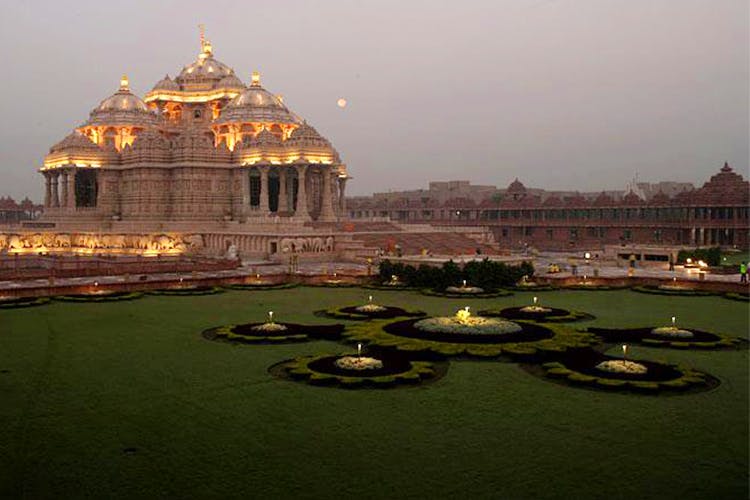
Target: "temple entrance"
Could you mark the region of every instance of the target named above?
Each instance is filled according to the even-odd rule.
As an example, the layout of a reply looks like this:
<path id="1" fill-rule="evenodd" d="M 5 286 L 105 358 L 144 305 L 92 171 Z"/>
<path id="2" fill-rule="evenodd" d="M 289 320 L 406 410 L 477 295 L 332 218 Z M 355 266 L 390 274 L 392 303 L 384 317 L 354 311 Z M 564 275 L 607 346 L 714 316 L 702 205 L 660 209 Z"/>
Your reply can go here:
<path id="1" fill-rule="evenodd" d="M 75 193 L 76 207 L 96 207 L 97 193 L 97 171 L 86 169 L 78 169 L 75 174 Z"/>

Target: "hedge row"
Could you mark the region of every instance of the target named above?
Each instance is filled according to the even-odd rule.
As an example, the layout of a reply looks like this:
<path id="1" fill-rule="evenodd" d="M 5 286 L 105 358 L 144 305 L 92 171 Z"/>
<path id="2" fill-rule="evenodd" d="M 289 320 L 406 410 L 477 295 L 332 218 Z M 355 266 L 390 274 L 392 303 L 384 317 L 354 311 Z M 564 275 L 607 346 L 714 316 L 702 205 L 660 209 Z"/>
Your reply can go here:
<path id="1" fill-rule="evenodd" d="M 460 286 L 464 279 L 471 286 L 480 287 L 486 291 L 491 292 L 504 287 L 513 286 L 525 275 L 531 277 L 535 271 L 531 263 L 525 262 L 519 265 L 509 265 L 484 259 L 485 260 L 468 262 L 462 267 L 451 260 L 438 267 L 422 264 L 418 267 L 400 263 L 393 263 L 387 259 L 381 262 L 379 268 L 380 283 L 387 283 L 394 275 L 408 287 L 417 287 L 422 289 L 443 290 L 450 286 Z"/>

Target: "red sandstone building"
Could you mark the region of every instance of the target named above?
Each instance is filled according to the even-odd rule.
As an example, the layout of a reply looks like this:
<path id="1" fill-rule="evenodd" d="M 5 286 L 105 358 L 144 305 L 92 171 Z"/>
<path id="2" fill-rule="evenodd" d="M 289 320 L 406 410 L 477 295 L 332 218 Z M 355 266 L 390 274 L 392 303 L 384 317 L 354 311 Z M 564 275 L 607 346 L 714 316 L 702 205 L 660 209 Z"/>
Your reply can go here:
<path id="1" fill-rule="evenodd" d="M 351 219 L 386 218 L 400 222 L 466 226 L 471 225 L 488 226 L 493 232 L 496 240 L 503 248 L 522 248 L 529 246 L 544 250 L 567 250 L 600 248 L 612 244 L 682 246 L 686 247 L 718 245 L 748 249 L 748 215 L 750 208 L 750 184 L 726 165 L 700 188 L 684 191 L 670 197 L 660 191 L 646 201 L 631 191 L 618 199 L 606 193 L 587 198 L 576 194 L 561 197 L 538 190 L 529 190 L 517 179 L 504 191 L 487 198 L 475 199 L 463 196 L 440 201 L 429 197 L 382 200 L 355 198 L 348 201 L 348 213 Z"/>

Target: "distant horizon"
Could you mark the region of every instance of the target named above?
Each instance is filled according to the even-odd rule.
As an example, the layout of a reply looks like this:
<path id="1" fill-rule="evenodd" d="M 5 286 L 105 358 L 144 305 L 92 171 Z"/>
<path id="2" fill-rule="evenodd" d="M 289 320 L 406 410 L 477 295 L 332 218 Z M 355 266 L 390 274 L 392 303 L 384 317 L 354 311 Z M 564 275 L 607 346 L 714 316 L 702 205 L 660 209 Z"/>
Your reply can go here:
<path id="1" fill-rule="evenodd" d="M 292 0 L 281 5 L 250 5 L 218 0 L 208 6 L 199 1 L 130 2 L 125 10 L 121 4 L 41 1 L 3 3 L 0 42 L 9 49 L 4 60 L 6 76 L 0 107 L 4 119 L 0 127 L 0 197 L 42 199 L 43 181 L 37 171 L 47 151 L 86 119 L 91 108 L 116 91 L 120 76 L 128 73 L 134 93 L 142 97 L 166 72 L 172 76 L 198 55 L 198 23 L 203 23 L 217 59 L 227 63 L 246 84 L 252 70 L 260 70 L 267 90 L 285 95 L 285 103 L 333 142 L 354 180 L 347 185 L 347 195 L 422 189 L 438 178 L 505 187 L 516 178 L 531 188 L 587 192 L 622 189 L 637 173 L 643 182 L 688 182 L 699 188 L 727 162 L 746 179 L 750 160 L 750 47 L 749 4 L 743 0 L 652 0 L 648 2 L 584 0 L 431 1 L 354 3 L 338 0 L 311 2 Z M 343 109 L 335 104 L 341 97 L 349 102 Z"/>

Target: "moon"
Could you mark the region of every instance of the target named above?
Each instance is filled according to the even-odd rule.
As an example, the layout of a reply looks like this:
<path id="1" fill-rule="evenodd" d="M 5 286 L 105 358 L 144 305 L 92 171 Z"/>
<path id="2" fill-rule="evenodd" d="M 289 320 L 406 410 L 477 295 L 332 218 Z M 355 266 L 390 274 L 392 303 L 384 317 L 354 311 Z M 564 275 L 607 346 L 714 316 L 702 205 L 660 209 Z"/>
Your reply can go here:
<path id="1" fill-rule="evenodd" d="M 347 105 L 347 100 L 343 98 L 339 98 L 337 101 L 337 103 L 338 107 L 343 108 L 345 108 Z"/>

